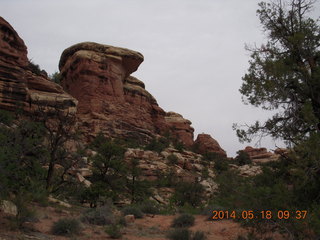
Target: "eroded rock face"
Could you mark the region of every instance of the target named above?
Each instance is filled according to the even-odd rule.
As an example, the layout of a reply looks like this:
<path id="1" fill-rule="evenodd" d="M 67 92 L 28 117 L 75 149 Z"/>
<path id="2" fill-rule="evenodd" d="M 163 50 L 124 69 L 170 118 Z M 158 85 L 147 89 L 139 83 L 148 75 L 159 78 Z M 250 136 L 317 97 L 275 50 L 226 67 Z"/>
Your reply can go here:
<path id="1" fill-rule="evenodd" d="M 65 50 L 62 54 L 59 66 L 62 77 L 61 81 L 64 89 L 79 101 L 78 108 L 78 114 L 79 118 L 82 123 L 82 128 L 87 134 L 94 136 L 100 131 L 109 136 L 114 137 L 122 137 L 131 138 L 143 142 L 164 131 L 167 127 L 164 117 L 165 113 L 158 105 L 156 101 L 150 93 L 145 90 L 144 83 L 129 74 L 135 71 L 143 60 L 143 56 L 139 53 L 128 49 L 120 48 L 89 42 L 77 44 Z"/>
<path id="2" fill-rule="evenodd" d="M 181 141 L 185 146 L 190 147 L 192 146 L 194 142 L 193 138 L 194 138 L 194 129 L 195 128 L 191 127 L 192 122 L 186 119 L 183 116 L 177 113 L 173 112 L 167 112 L 165 118 L 166 121 L 168 125 L 174 136 L 175 137 Z"/>
<path id="3" fill-rule="evenodd" d="M 247 153 L 252 161 L 256 163 L 263 163 L 272 161 L 276 161 L 279 159 L 280 155 L 280 150 L 274 152 L 276 153 L 268 152 L 266 148 L 254 148 L 250 146 L 247 146 L 243 151 Z"/>
<path id="4" fill-rule="evenodd" d="M 202 154 L 208 153 L 212 152 L 217 153 L 221 155 L 226 157 L 227 155 L 225 151 L 220 147 L 219 143 L 208 134 L 199 134 L 197 137 L 196 141 L 195 139 L 195 144 L 198 152 Z"/>
<path id="5" fill-rule="evenodd" d="M 0 108 L 11 111 L 21 108 L 27 112 L 31 113 L 38 109 L 39 105 L 48 109 L 51 107 L 57 107 L 60 109 L 65 109 L 75 113 L 77 101 L 63 91 L 62 87 L 49 80 L 46 74 L 33 72 L 27 57 L 27 48 L 24 43 L 24 42 L 10 24 L 0 17 Z"/>

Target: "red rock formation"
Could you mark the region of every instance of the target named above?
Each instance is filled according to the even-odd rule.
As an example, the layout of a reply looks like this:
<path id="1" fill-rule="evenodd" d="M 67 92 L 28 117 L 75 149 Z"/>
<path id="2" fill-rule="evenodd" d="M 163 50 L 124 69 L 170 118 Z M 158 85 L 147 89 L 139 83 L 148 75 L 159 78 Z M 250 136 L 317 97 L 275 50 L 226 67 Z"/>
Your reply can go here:
<path id="1" fill-rule="evenodd" d="M 196 141 L 195 139 L 195 145 L 199 153 L 203 154 L 211 152 L 217 153 L 221 155 L 226 157 L 227 155 L 225 151 L 220 147 L 219 143 L 208 134 L 200 134 L 197 137 Z"/>
<path id="2" fill-rule="evenodd" d="M 93 136 L 101 131 L 107 135 L 114 137 L 125 137 L 134 139 L 143 142 L 164 131 L 167 127 L 164 117 L 165 113 L 158 105 L 156 101 L 150 93 L 146 91 L 143 82 L 129 75 L 135 71 L 143 60 L 143 56 L 139 53 L 128 49 L 120 48 L 89 42 L 77 44 L 65 50 L 62 55 L 59 66 L 62 76 L 62 84 L 64 89 L 79 101 L 78 110 L 78 116 L 82 124 L 82 129 L 89 135 Z"/>
<path id="3" fill-rule="evenodd" d="M 77 101 L 63 91 L 62 87 L 49 80 L 45 73 L 33 72 L 27 57 L 27 48 L 23 41 L 9 23 L 0 17 L 0 108 L 13 111 L 20 108 L 28 112 L 33 112 L 39 105 L 44 106 L 48 109 L 49 106 L 75 111 Z"/>
<path id="4" fill-rule="evenodd" d="M 192 122 L 188 120 L 183 118 L 183 116 L 177 113 L 173 112 L 167 112 L 165 118 L 166 121 L 170 129 L 174 136 L 175 137 L 181 141 L 185 146 L 190 147 L 192 146 L 194 142 L 193 137 L 194 139 L 194 129 L 195 128 L 191 127 Z"/>
<path id="5" fill-rule="evenodd" d="M 249 156 L 253 162 L 259 163 L 263 163 L 267 162 L 274 161 L 278 160 L 280 156 L 280 151 L 281 153 L 285 150 L 283 149 L 277 151 L 276 149 L 275 153 L 268 152 L 266 148 L 254 148 L 250 146 L 248 146 L 242 151 L 245 151 Z"/>

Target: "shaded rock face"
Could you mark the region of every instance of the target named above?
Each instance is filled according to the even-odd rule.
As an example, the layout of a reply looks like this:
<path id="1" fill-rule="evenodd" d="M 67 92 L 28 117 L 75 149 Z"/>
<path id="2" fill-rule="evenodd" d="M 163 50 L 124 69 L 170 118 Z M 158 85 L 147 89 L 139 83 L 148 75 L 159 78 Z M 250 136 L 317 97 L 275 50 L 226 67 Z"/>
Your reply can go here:
<path id="1" fill-rule="evenodd" d="M 173 112 L 167 112 L 165 118 L 166 121 L 170 129 L 174 136 L 175 137 L 181 141 L 185 146 L 190 147 L 192 146 L 194 142 L 193 138 L 194 138 L 194 129 L 195 128 L 191 127 L 192 122 L 188 120 L 183 118 L 183 116 L 177 113 Z"/>
<path id="2" fill-rule="evenodd" d="M 120 48 L 89 42 L 85 42 L 73 46 L 65 50 L 62 54 L 59 66 L 62 77 L 61 81 L 64 89 L 79 101 L 78 110 L 78 116 L 82 124 L 83 131 L 90 135 L 94 136 L 100 131 L 109 136 L 114 137 L 122 137 L 131 138 L 144 142 L 153 136 L 164 131 L 167 127 L 164 117 L 165 113 L 158 105 L 156 101 L 150 93 L 145 90 L 144 83 L 129 74 L 136 70 L 143 60 L 143 56 L 139 53 L 128 49 Z"/>
<path id="3" fill-rule="evenodd" d="M 217 153 L 221 155 L 226 157 L 227 155 L 225 151 L 220 147 L 219 143 L 208 134 L 200 134 L 197 137 L 196 141 L 195 139 L 195 145 L 199 153 L 203 154 L 212 152 Z"/>
<path id="4" fill-rule="evenodd" d="M 243 151 L 247 153 L 252 161 L 256 163 L 263 163 L 272 161 L 276 161 L 278 160 L 280 156 L 284 151 L 283 149 L 279 149 L 275 151 L 275 153 L 268 152 L 266 148 L 254 148 L 250 146 L 247 146 Z"/>
<path id="5" fill-rule="evenodd" d="M 57 107 L 60 109 L 67 109 L 71 112 L 76 110 L 77 101 L 63 91 L 62 87 L 49 80 L 46 74 L 33 72 L 27 57 L 27 48 L 23 41 L 9 23 L 0 17 L 0 108 L 3 109 L 13 111 L 19 108 L 31 113 L 39 108 L 37 106 L 42 106 L 48 109 L 51 107 Z"/>

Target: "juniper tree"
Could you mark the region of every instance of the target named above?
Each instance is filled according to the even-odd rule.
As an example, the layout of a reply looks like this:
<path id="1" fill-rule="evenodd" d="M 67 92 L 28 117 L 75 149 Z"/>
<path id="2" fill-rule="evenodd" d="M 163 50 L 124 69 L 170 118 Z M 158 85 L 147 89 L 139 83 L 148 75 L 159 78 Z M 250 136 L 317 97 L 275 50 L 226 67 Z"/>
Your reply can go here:
<path id="1" fill-rule="evenodd" d="M 278 0 L 269 3 L 261 2 L 257 11 L 264 32 L 267 38 L 267 42 L 259 47 L 246 47 L 251 53 L 248 71 L 242 79 L 243 81 L 240 91 L 243 96 L 243 102 L 268 110 L 272 110 L 276 113 L 264 123 L 257 122 L 244 130 L 235 125 L 234 128 L 237 129 L 237 134 L 242 141 L 248 141 L 259 134 L 261 136 L 270 135 L 275 138 L 279 138 L 291 143 L 295 143 L 300 140 L 304 139 L 314 132 L 319 132 L 320 122 L 320 29 L 318 20 L 315 20 L 308 16 L 313 8 L 315 1 L 311 0 L 295 0 L 285 1 Z"/>

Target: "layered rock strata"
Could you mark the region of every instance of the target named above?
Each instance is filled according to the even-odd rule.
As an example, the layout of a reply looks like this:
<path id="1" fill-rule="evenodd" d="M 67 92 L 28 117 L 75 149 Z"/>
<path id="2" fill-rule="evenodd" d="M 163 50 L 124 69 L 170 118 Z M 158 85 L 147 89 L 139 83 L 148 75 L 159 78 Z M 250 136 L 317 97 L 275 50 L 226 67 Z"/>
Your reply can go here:
<path id="1" fill-rule="evenodd" d="M 177 135 L 185 145 L 190 146 L 193 144 L 193 130 L 190 126 L 191 122 L 187 121 L 177 114 L 173 115 L 170 113 L 166 114 L 162 108 L 160 108 L 155 99 L 145 88 L 144 83 L 130 74 L 136 70 L 142 62 L 143 58 L 142 54 L 131 50 L 90 42 L 86 42 L 77 44 L 65 50 L 62 54 L 59 66 L 62 77 L 61 81 L 64 89 L 79 101 L 78 110 L 79 119 L 83 122 L 83 129 L 90 135 L 95 136 L 99 130 L 109 136 L 135 139 L 141 142 L 146 142 L 155 136 L 160 135 L 166 131 L 173 129 L 174 135 Z"/>
<path id="2" fill-rule="evenodd" d="M 195 128 L 191 127 L 192 122 L 186 119 L 183 116 L 177 113 L 173 112 L 167 112 L 165 117 L 165 121 L 166 121 L 171 131 L 175 138 L 182 142 L 185 146 L 190 147 L 194 144 L 194 139 L 193 141 L 194 135 L 194 129 Z"/>
<path id="3" fill-rule="evenodd" d="M 277 161 L 280 157 L 282 155 L 287 152 L 286 151 L 285 149 L 276 149 L 274 153 L 270 152 L 268 152 L 266 148 L 254 148 L 250 146 L 247 146 L 243 151 L 247 153 L 252 161 L 255 163 L 264 163 L 272 161 Z"/>
<path id="4" fill-rule="evenodd" d="M 9 23 L 0 17 L 0 108 L 5 110 L 14 111 L 18 108 L 25 110 L 27 112 L 32 113 L 40 107 L 47 109 L 57 108 L 74 112 L 76 111 L 77 101 L 68 94 L 65 93 L 60 85 L 56 84 L 49 80 L 45 73 L 40 71 L 38 72 L 34 71 L 33 64 L 28 61 L 27 54 L 27 48 L 23 41 Z"/>

